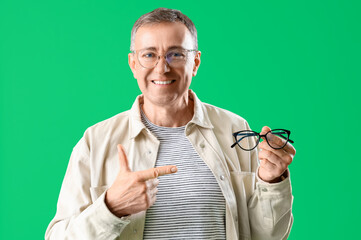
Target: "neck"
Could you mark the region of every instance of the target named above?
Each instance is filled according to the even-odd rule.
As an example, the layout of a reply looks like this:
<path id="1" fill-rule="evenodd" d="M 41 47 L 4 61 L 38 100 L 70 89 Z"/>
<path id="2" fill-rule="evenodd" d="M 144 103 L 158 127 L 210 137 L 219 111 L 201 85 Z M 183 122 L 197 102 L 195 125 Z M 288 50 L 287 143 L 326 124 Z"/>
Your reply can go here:
<path id="1" fill-rule="evenodd" d="M 193 117 L 194 109 L 194 104 L 193 100 L 188 98 L 188 96 L 182 100 L 174 103 L 170 103 L 166 105 L 160 105 L 152 104 L 151 102 L 144 98 L 144 104 L 142 105 L 142 109 L 144 113 L 151 122 L 156 125 L 166 127 L 178 127 L 186 125 Z"/>

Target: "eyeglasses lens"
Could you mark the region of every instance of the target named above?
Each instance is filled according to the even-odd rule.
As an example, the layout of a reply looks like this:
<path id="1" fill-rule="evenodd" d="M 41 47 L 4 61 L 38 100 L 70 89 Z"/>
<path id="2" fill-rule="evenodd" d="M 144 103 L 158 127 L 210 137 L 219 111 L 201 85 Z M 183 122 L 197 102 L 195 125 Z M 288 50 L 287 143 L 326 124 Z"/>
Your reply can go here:
<path id="1" fill-rule="evenodd" d="M 146 68 L 152 68 L 156 66 L 158 62 L 160 57 L 164 57 L 159 55 L 156 51 L 148 50 L 143 50 L 138 52 L 138 59 L 141 65 Z M 187 52 L 183 50 L 174 50 L 170 51 L 165 54 L 165 58 L 169 66 L 174 67 L 178 67 L 182 66 L 186 63 L 187 57 Z"/>
<path id="2" fill-rule="evenodd" d="M 237 134 L 236 139 L 240 147 L 245 150 L 250 150 L 256 147 L 258 140 L 258 134 L 252 131 L 242 131 Z"/>
<path id="3" fill-rule="evenodd" d="M 278 149 L 282 148 L 286 145 L 289 138 L 289 133 L 283 130 L 279 130 L 275 129 L 277 130 L 273 130 L 266 135 L 268 144 L 272 147 L 276 149 Z M 281 139 L 283 144 L 280 145 L 279 142 L 281 142 L 275 139 L 277 138 Z"/>

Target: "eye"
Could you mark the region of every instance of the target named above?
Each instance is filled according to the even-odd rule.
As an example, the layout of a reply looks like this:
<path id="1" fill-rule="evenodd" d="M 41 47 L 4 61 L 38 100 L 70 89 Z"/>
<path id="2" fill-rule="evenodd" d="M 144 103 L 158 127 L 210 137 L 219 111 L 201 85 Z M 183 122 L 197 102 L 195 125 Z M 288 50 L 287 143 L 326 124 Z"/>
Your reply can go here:
<path id="1" fill-rule="evenodd" d="M 149 58 L 147 59 L 151 58 L 155 58 L 156 57 L 156 53 L 147 51 L 147 52 L 142 53 L 141 56 L 143 58 Z"/>
<path id="2" fill-rule="evenodd" d="M 185 54 L 181 51 L 171 51 L 173 52 L 169 52 L 167 55 L 168 58 L 177 59 L 181 59 L 185 58 Z"/>

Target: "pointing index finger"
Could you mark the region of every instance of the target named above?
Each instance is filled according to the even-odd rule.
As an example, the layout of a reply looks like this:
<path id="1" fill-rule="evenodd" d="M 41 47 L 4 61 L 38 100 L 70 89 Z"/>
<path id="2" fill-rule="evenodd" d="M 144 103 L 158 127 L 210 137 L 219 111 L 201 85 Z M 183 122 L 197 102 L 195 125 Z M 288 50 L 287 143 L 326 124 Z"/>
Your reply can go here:
<path id="1" fill-rule="evenodd" d="M 163 166 L 149 169 L 141 171 L 138 171 L 137 173 L 140 178 L 141 181 L 146 181 L 150 179 L 156 178 L 159 176 L 161 176 L 175 173 L 178 170 L 176 166 L 174 165 L 166 165 L 168 166 Z"/>

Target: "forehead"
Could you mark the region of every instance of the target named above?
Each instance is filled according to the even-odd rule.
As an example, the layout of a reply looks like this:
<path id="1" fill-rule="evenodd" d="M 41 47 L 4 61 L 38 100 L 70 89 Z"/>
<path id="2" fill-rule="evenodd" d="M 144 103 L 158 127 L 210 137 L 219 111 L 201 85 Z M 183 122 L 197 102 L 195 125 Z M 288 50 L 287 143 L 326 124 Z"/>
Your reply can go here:
<path id="1" fill-rule="evenodd" d="M 191 34 L 187 28 L 184 24 L 179 22 L 171 23 L 165 22 L 167 23 L 160 23 L 149 25 L 145 25 L 139 28 L 136 33 L 134 43 L 135 49 L 154 48 L 158 50 L 166 50 L 171 47 L 182 47 L 186 49 L 193 49 L 193 40 Z"/>

